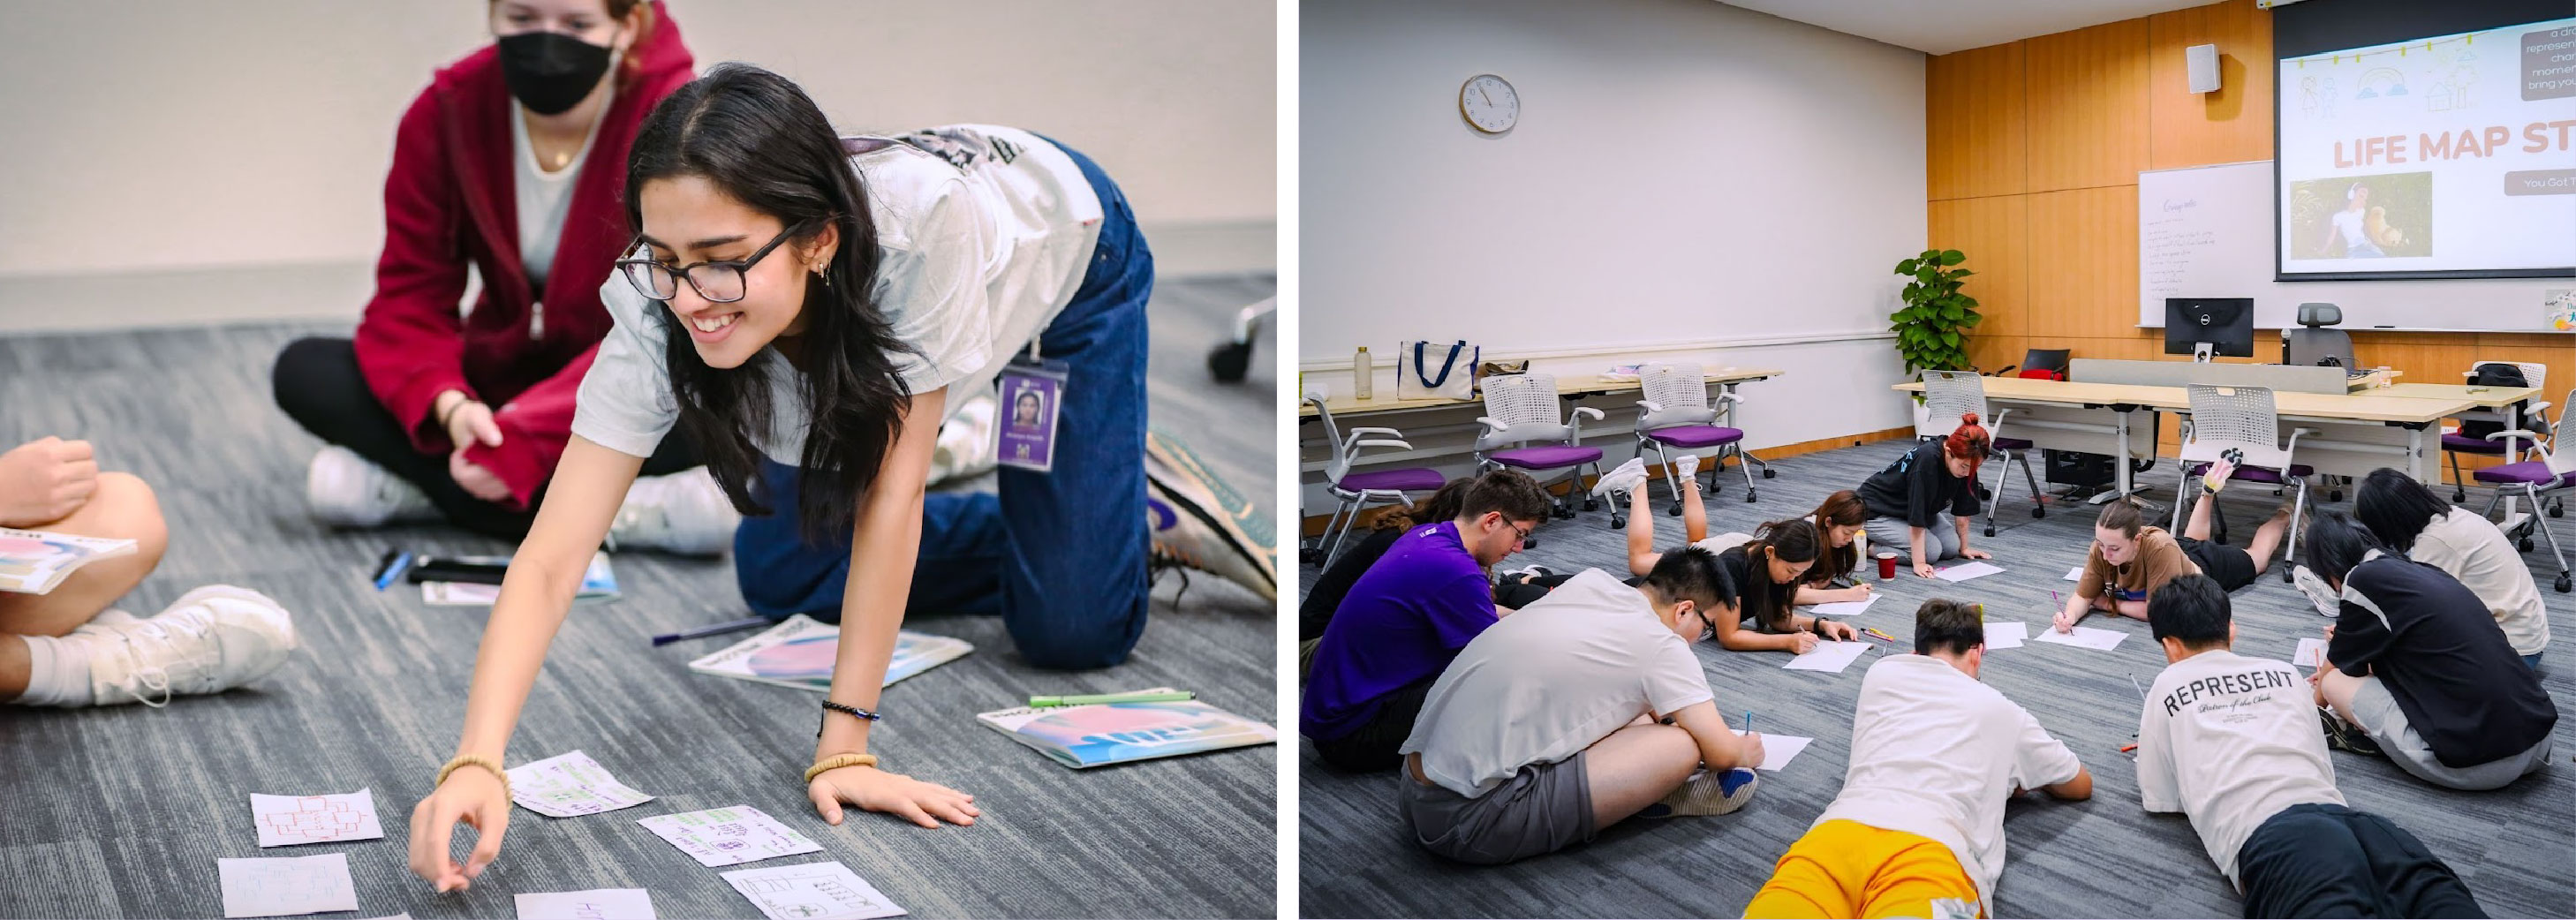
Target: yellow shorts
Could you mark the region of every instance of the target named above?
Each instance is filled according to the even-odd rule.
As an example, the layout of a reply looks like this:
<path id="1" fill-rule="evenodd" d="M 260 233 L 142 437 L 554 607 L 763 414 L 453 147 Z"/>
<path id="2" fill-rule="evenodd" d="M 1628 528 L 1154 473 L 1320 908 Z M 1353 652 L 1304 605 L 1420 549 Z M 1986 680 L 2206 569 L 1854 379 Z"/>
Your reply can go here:
<path id="1" fill-rule="evenodd" d="M 1984 917 L 1976 888 L 1948 847 L 1927 837 L 1836 819 L 1812 828 L 1779 859 L 1772 877 L 1745 908 L 1745 918 Z"/>

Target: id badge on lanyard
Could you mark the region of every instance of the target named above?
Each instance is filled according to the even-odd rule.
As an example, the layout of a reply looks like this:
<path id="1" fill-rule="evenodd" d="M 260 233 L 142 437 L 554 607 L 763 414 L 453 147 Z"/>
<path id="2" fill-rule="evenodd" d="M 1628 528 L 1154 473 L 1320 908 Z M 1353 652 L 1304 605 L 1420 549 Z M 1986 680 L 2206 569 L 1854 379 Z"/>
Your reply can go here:
<path id="1" fill-rule="evenodd" d="M 1001 414 L 996 430 L 998 464 L 1044 474 L 1050 472 L 1061 403 L 1067 392 L 1069 369 L 1064 362 L 1042 360 L 1037 342 L 1033 342 L 1009 363 L 997 382 Z"/>

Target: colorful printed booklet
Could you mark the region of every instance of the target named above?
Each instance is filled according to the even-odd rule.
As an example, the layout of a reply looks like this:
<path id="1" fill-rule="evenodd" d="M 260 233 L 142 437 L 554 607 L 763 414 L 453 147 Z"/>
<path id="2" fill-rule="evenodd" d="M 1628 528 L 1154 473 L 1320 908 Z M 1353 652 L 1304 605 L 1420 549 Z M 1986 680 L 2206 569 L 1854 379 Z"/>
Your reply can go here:
<path id="1" fill-rule="evenodd" d="M 824 692 L 828 690 L 837 651 L 838 625 L 824 624 L 799 613 L 742 642 L 690 662 L 690 669 L 700 673 Z M 974 648 L 963 640 L 905 630 L 898 633 L 898 642 L 884 680 L 886 686 L 967 654 Z"/>
<path id="2" fill-rule="evenodd" d="M 35 594 L 47 594 L 78 568 L 92 562 L 133 553 L 138 548 L 134 540 L 92 538 L 57 533 L 0 528 L 0 591 Z"/>
<path id="3" fill-rule="evenodd" d="M 978 714 L 981 722 L 1069 767 L 1081 768 L 1277 742 L 1276 728 L 1193 700 L 1170 702 L 1128 702 L 1037 708 L 1023 707 Z M 1173 688 L 1159 687 L 1134 693 L 1171 692 Z"/>

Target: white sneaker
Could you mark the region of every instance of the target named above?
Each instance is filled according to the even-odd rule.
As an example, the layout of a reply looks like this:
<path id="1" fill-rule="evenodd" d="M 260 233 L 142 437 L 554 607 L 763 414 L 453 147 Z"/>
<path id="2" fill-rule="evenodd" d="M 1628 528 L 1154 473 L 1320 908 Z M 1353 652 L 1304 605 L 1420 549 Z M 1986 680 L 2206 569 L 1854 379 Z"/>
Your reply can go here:
<path id="1" fill-rule="evenodd" d="M 2341 601 L 2339 596 L 2324 579 L 2307 566 L 2297 564 L 2293 569 L 2293 579 L 2298 588 L 2310 601 L 2319 614 L 2329 618 L 2339 618 Z"/>
<path id="2" fill-rule="evenodd" d="M 1631 493 L 1648 480 L 1642 457 L 1633 457 L 1599 479 L 1591 493 L 1597 497 L 1608 497 L 1612 492 Z"/>
<path id="3" fill-rule="evenodd" d="M 86 623 L 74 628 L 72 634 L 81 634 L 107 632 L 112 627 L 130 623 L 140 622 L 140 618 L 129 612 L 118 608 L 109 608 L 99 613 Z"/>
<path id="4" fill-rule="evenodd" d="M 1675 462 L 1676 474 L 1680 479 L 1689 479 L 1694 478 L 1703 458 L 1694 454 L 1686 454 Z"/>
<path id="5" fill-rule="evenodd" d="M 990 394 L 973 396 L 959 412 L 942 424 L 936 440 L 928 484 L 935 485 L 951 480 L 974 476 L 995 469 L 997 456 L 994 426 L 998 410 Z"/>
<path id="6" fill-rule="evenodd" d="M 1145 512 L 1150 538 L 1149 563 L 1154 566 L 1178 565 L 1210 572 L 1253 591 L 1267 601 L 1275 601 L 1277 593 L 1275 524 L 1254 501 L 1229 485 L 1184 443 L 1167 431 L 1149 426 L 1146 443 L 1147 498 Z"/>
<path id="7" fill-rule="evenodd" d="M 95 705 L 111 705 L 137 701 L 158 708 L 177 695 L 216 693 L 243 684 L 276 670 L 298 645 L 289 613 L 273 600 L 257 592 L 226 585 L 213 585 L 191 590 L 155 617 L 106 623 L 84 633 L 92 646 L 91 685 Z"/>
<path id="8" fill-rule="evenodd" d="M 339 527 L 368 528 L 402 520 L 435 520 L 439 515 L 425 493 L 412 484 L 343 447 L 328 444 L 315 454 L 308 468 L 307 492 L 309 513 L 323 524 Z"/>
<path id="9" fill-rule="evenodd" d="M 612 550 L 651 549 L 690 555 L 720 555 L 730 546 L 741 516 L 705 467 L 698 467 L 666 476 L 639 478 L 630 489 L 611 526 L 607 541 Z"/>

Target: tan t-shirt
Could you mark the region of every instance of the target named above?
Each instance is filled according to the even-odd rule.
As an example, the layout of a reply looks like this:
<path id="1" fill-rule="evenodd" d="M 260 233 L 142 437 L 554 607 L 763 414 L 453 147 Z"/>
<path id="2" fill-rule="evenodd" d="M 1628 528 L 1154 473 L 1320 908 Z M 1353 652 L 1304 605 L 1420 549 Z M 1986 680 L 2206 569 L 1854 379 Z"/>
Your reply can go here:
<path id="1" fill-rule="evenodd" d="M 2143 600 L 2172 579 L 2183 575 L 2200 574 L 2201 570 L 2182 550 L 2177 541 L 2160 527 L 2142 527 L 2137 538 L 2137 553 L 2129 564 L 2114 566 L 2104 561 L 2098 544 L 2091 547 L 2078 589 L 2079 596 L 2088 600 L 2103 596 L 2106 583 L 2116 586 L 2120 592 L 2113 600 Z"/>

